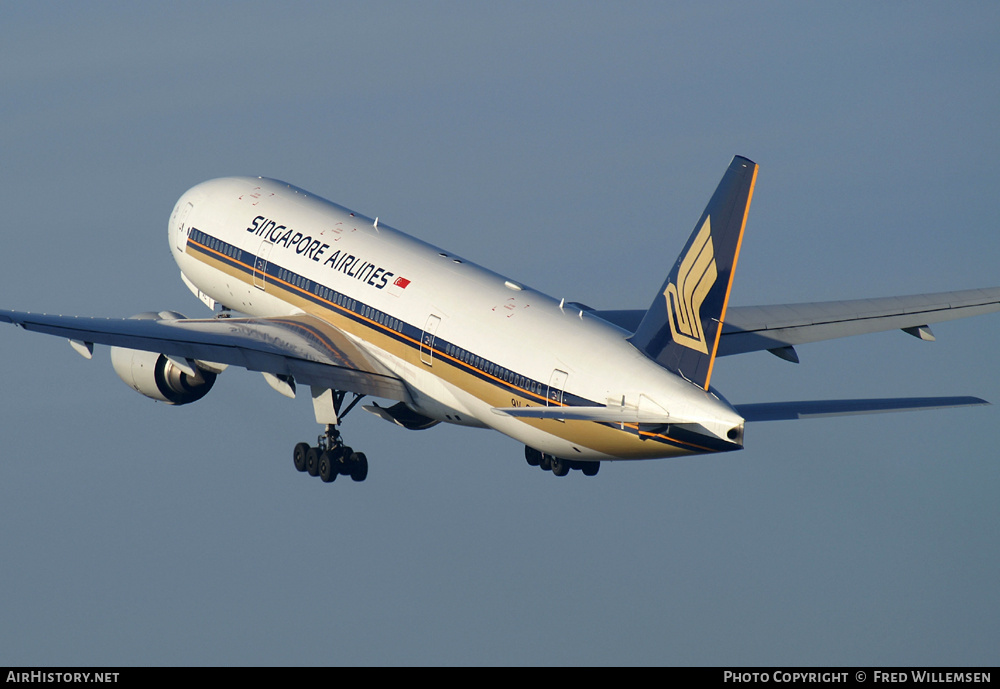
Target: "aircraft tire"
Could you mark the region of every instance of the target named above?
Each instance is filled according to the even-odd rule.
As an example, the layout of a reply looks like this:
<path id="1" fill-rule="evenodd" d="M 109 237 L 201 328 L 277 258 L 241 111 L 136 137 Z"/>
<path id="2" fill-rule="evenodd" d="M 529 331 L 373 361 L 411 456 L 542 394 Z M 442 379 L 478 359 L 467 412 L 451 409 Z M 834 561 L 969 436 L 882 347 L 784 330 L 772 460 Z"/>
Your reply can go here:
<path id="1" fill-rule="evenodd" d="M 338 472 L 335 463 L 335 459 L 329 451 L 324 451 L 319 458 L 318 470 L 321 480 L 326 483 L 332 482 L 337 478 Z"/>
<path id="2" fill-rule="evenodd" d="M 341 475 L 350 475 L 351 471 L 351 458 L 354 453 L 351 447 L 344 445 L 338 451 L 336 458 L 336 465 L 337 469 Z"/>
<path id="3" fill-rule="evenodd" d="M 542 458 L 542 453 L 535 449 L 525 445 L 525 458 L 529 466 L 539 466 Z"/>
<path id="4" fill-rule="evenodd" d="M 562 477 L 567 475 L 570 470 L 570 464 L 567 460 L 556 457 L 551 458 L 551 470 L 554 475 Z"/>
<path id="5" fill-rule="evenodd" d="M 352 453 L 349 464 L 350 470 L 350 475 L 353 481 L 358 482 L 362 482 L 367 478 L 368 472 L 368 462 L 365 453 Z"/>
<path id="6" fill-rule="evenodd" d="M 306 470 L 308 474 L 315 477 L 319 475 L 319 452 L 317 447 L 310 447 L 306 453 Z"/>
<path id="7" fill-rule="evenodd" d="M 295 468 L 299 471 L 302 472 L 306 471 L 306 455 L 309 449 L 309 445 L 303 442 L 295 445 L 293 453 L 293 460 Z"/>
<path id="8" fill-rule="evenodd" d="M 589 477 L 596 476 L 600 468 L 600 461 L 594 461 L 592 462 L 581 462 L 581 470 L 584 475 Z"/>

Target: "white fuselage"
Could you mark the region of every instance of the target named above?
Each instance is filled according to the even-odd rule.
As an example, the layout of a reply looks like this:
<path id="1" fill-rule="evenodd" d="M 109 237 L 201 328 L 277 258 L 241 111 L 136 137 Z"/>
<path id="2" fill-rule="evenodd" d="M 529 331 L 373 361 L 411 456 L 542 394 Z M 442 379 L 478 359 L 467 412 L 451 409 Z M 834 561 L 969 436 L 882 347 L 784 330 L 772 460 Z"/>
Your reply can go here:
<path id="1" fill-rule="evenodd" d="M 543 452 L 575 460 L 653 458 L 740 448 L 743 420 L 724 400 L 687 382 L 649 359 L 626 341 L 627 332 L 521 284 L 293 186 L 273 180 L 241 177 L 212 180 L 192 188 L 180 198 L 170 219 L 170 249 L 187 282 L 212 300 L 254 316 L 284 316 L 305 313 L 320 317 L 340 329 L 405 382 L 411 394 L 410 405 L 421 414 L 445 422 L 493 428 Z M 493 408 L 548 405 L 597 406 L 663 412 L 688 422 L 677 426 L 516 418 L 491 412 Z"/>

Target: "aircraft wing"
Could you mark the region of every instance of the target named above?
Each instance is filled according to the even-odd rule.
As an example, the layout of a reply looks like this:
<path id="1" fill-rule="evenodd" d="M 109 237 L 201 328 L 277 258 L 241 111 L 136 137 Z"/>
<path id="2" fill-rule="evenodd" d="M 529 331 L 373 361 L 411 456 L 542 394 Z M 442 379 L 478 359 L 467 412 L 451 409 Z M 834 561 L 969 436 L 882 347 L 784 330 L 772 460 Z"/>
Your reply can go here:
<path id="1" fill-rule="evenodd" d="M 340 329 L 310 315 L 264 318 L 164 319 L 114 319 L 59 316 L 0 310 L 0 322 L 10 322 L 27 330 L 59 336 L 88 345 L 95 343 L 159 353 L 168 356 L 242 367 L 249 370 L 293 377 L 297 383 L 404 401 L 410 400 L 406 387 L 398 377 L 356 345 Z"/>
<path id="2" fill-rule="evenodd" d="M 783 350 L 789 354 L 779 356 L 794 359 L 794 352 L 787 349 L 799 344 L 896 329 L 901 329 L 924 339 L 933 339 L 926 327 L 931 324 L 1000 310 L 1000 287 L 897 297 L 763 306 L 730 307 L 726 314 L 717 354 L 721 356 L 764 350 Z M 635 310 L 591 311 L 592 314 L 633 332 L 646 312 Z"/>

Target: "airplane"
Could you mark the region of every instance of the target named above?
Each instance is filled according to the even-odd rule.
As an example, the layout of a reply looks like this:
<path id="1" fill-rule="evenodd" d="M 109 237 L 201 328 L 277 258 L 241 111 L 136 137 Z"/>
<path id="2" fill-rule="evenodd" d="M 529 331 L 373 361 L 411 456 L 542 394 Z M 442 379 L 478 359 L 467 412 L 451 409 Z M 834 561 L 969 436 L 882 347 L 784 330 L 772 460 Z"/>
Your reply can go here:
<path id="1" fill-rule="evenodd" d="M 759 166 L 738 155 L 731 162 L 673 267 L 646 310 L 601 310 L 555 298 L 290 184 L 268 178 L 232 177 L 204 181 L 180 196 L 168 220 L 168 243 L 185 285 L 214 312 L 211 318 L 187 318 L 174 311 L 147 312 L 125 319 L 81 318 L 0 310 L 0 320 L 29 330 L 67 338 L 75 351 L 91 359 L 95 344 L 110 345 L 113 369 L 124 382 L 144 396 L 175 406 L 202 400 L 229 365 L 261 373 L 272 389 L 291 398 L 307 389 L 322 431 L 315 443 L 297 442 L 292 453 L 295 468 L 328 483 L 343 475 L 362 482 L 368 475 L 368 457 L 347 445 L 339 431 L 345 416 L 367 397 L 385 399 L 361 407 L 402 428 L 419 431 L 443 423 L 496 430 L 523 444 L 526 463 L 563 477 L 573 469 L 593 477 L 605 461 L 650 459 L 742 450 L 746 422 L 988 404 L 976 397 L 862 399 L 730 404 L 711 384 L 716 358 L 762 350 L 797 363 L 796 345 L 898 328 L 925 341 L 934 339 L 929 324 L 1000 310 L 1000 288 L 850 301 L 729 308 L 728 304 Z"/>

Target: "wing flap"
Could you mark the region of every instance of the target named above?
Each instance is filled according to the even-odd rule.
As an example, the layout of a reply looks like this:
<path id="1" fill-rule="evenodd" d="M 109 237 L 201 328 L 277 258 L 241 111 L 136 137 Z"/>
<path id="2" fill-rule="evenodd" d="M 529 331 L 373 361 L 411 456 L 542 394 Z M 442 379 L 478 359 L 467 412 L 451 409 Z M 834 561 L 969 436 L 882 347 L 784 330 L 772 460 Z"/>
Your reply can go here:
<path id="1" fill-rule="evenodd" d="M 403 382 L 384 366 L 355 344 L 339 329 L 313 316 L 303 315 L 274 318 L 182 319 L 116 319 L 71 317 L 8 311 L 0 311 L 0 322 L 10 322 L 27 330 L 59 336 L 85 343 L 94 343 L 155 352 L 169 356 L 238 366 L 251 370 L 292 377 L 299 383 L 404 401 L 411 400 Z"/>

